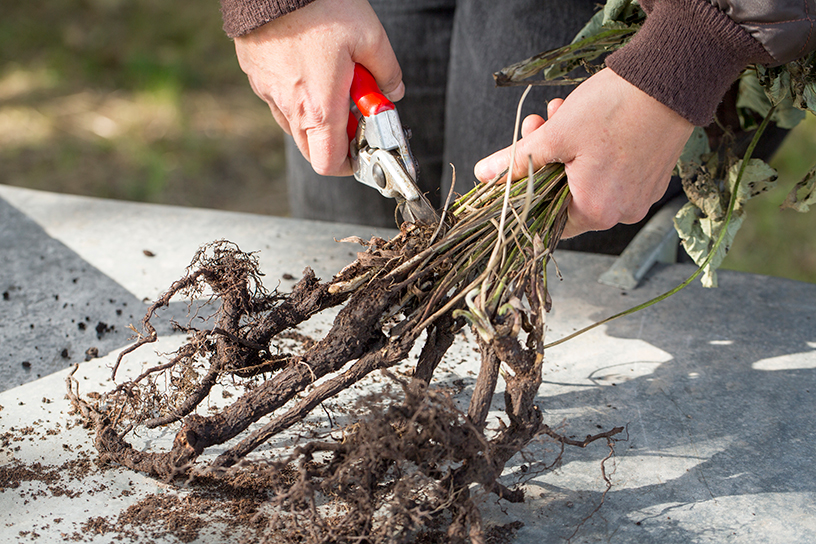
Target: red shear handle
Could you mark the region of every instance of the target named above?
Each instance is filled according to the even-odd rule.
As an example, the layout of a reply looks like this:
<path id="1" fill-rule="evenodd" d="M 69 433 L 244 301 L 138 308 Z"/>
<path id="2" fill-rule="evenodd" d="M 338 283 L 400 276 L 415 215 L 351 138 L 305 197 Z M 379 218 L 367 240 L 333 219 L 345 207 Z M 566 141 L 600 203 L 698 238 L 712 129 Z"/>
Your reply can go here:
<path id="1" fill-rule="evenodd" d="M 354 77 L 351 85 L 350 94 L 352 99 L 363 116 L 369 117 L 384 111 L 396 109 L 394 104 L 383 95 L 378 86 L 373 76 L 366 68 L 359 64 L 355 64 L 354 71 Z"/>

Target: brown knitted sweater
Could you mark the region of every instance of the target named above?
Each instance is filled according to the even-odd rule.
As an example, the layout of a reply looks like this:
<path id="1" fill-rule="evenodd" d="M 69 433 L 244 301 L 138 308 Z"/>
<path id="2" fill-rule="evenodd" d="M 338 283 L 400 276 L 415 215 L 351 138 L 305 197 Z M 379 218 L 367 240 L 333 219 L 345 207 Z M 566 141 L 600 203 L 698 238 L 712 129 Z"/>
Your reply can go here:
<path id="1" fill-rule="evenodd" d="M 744 68 L 752 63 L 771 64 L 774 60 L 757 40 L 725 14 L 705 0 L 644 0 L 640 3 L 648 15 L 643 26 L 627 45 L 607 58 L 607 65 L 619 75 L 696 125 L 704 126 L 710 123 L 716 108 L 725 93 Z"/>
<path id="2" fill-rule="evenodd" d="M 223 27 L 227 35 L 232 38 L 245 34 L 266 23 L 306 5 L 314 0 L 221 0 L 221 12 L 224 23 Z"/>

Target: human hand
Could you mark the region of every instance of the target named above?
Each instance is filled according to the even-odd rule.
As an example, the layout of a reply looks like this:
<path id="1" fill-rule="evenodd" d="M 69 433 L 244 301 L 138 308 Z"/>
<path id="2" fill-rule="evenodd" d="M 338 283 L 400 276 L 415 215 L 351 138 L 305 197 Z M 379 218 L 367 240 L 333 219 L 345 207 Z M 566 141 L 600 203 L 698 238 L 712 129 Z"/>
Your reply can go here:
<path id="1" fill-rule="evenodd" d="M 268 104 L 274 117 L 284 131 L 292 135 L 299 149 L 319 175 L 350 175 L 351 170 L 348 158 L 349 143 L 346 130 L 350 103 L 349 92 L 355 63 L 360 63 L 371 72 L 384 94 L 392 101 L 400 100 L 404 93 L 401 70 L 382 26 L 367 0 L 315 0 L 309 4 L 270 22 L 234 40 L 240 66 L 247 75 L 253 91 Z"/>
<path id="2" fill-rule="evenodd" d="M 568 209 L 569 217 L 562 237 L 567 238 L 592 230 L 606 230 L 618 223 L 635 223 L 643 219 L 652 204 L 661 198 L 665 191 L 678 158 L 693 129 L 690 122 L 608 69 L 604 69 L 590 77 L 567 96 L 566 100 L 556 99 L 548 104 L 548 121 L 537 115 L 529 115 L 522 124 L 522 139 L 518 140 L 512 178 L 519 179 L 528 172 L 528 156 L 532 156 L 534 169 L 551 162 L 564 163 L 572 199 Z M 476 177 L 484 182 L 492 179 L 509 166 L 510 147 L 480 160 L 475 167 Z"/>

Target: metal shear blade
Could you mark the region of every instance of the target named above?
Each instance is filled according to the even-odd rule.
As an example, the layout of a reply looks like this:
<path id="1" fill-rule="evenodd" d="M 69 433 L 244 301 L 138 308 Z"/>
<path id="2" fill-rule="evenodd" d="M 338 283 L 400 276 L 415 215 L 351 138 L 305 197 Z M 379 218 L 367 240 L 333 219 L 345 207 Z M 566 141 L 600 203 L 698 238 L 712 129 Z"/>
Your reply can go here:
<path id="1" fill-rule="evenodd" d="M 393 137 L 394 116 L 384 114 L 395 114 L 394 109 L 378 114 L 372 118 L 361 117 L 357 131 L 357 135 L 351 146 L 351 153 L 354 175 L 357 180 L 378 190 L 384 197 L 397 199 L 400 212 L 405 220 L 431 225 L 438 223 L 439 219 L 434 209 L 427 199 L 419 190 L 415 182 L 416 170 L 402 129 L 398 124 L 401 140 Z M 388 125 L 385 131 L 382 124 Z"/>
<path id="2" fill-rule="evenodd" d="M 365 68 L 357 64 L 351 89 L 351 97 L 361 116 L 358 121 L 352 112 L 349 119 L 350 143 L 350 155 L 355 179 L 376 189 L 385 197 L 397 199 L 400 212 L 405 220 L 433 225 L 440 221 L 433 207 L 416 185 L 417 171 L 414 159 L 409 148 L 405 131 L 402 126 L 395 105 L 381 93 L 373 77 Z"/>

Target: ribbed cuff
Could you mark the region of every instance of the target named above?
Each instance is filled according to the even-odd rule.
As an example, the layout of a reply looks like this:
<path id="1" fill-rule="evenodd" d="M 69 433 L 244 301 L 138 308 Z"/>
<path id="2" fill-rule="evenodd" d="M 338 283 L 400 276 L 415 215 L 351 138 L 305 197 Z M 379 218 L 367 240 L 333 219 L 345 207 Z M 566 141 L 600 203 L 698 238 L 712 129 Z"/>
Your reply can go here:
<path id="1" fill-rule="evenodd" d="M 608 57 L 605 63 L 616 73 L 696 125 L 705 126 L 711 122 L 716 108 L 725 93 L 744 68 L 752 63 L 772 64 L 773 60 L 761 44 L 725 14 L 705 0 L 660 0 L 648 3 L 654 6 L 649 12 L 643 26 L 627 45 Z"/>
<path id="2" fill-rule="evenodd" d="M 223 22 L 223 28 L 229 38 L 233 38 L 243 35 L 279 17 L 302 7 L 312 2 L 314 0 L 221 0 L 221 10 Z"/>

